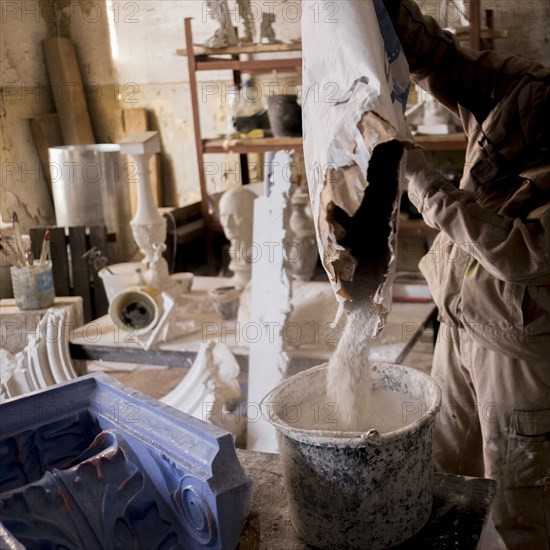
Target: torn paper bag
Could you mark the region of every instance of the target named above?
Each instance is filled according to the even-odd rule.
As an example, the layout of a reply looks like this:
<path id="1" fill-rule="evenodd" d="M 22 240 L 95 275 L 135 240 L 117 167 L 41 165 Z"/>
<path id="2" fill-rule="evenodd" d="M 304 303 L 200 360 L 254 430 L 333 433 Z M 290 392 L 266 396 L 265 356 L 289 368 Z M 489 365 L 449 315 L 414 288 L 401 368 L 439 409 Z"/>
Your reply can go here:
<path id="1" fill-rule="evenodd" d="M 372 302 L 380 319 L 374 333 L 380 329 L 391 304 L 391 285 L 395 269 L 397 219 L 404 174 L 401 165 L 404 147 L 413 147 L 413 141 L 404 119 L 404 114 L 409 88 L 408 65 L 382 0 L 346 1 L 304 0 L 302 13 L 304 154 L 320 255 L 338 300 L 349 308 L 364 298 Z"/>

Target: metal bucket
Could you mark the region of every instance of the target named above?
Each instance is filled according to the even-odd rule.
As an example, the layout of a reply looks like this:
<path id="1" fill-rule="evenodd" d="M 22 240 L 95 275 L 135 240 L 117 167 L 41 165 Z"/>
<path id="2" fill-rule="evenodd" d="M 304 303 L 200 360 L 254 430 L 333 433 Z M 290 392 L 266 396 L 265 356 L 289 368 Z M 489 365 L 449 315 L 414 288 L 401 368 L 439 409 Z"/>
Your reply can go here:
<path id="1" fill-rule="evenodd" d="M 115 144 L 97 144 L 93 145 L 63 146 L 49 148 L 50 171 L 57 225 L 62 226 L 83 226 L 106 225 L 108 231 L 117 234 L 118 250 L 117 261 L 129 259 L 135 251 L 134 241 L 129 223 L 132 218 L 129 186 L 125 158 L 120 155 L 120 146 Z"/>
<path id="2" fill-rule="evenodd" d="M 376 409 L 391 417 L 391 431 L 378 433 L 374 431 L 364 433 L 332 431 L 326 428 L 338 417 L 334 404 L 327 402 L 325 395 L 327 364 L 307 370 L 284 381 L 264 399 L 263 406 L 269 421 L 275 426 L 284 478 L 290 501 L 290 518 L 299 537 L 313 547 L 334 549 L 365 548 L 373 549 L 388 548 L 409 539 L 425 525 L 431 513 L 433 493 L 432 433 L 436 415 L 441 405 L 441 392 L 435 381 L 426 374 L 406 367 L 390 364 L 375 364 L 373 368 L 373 399 Z M 400 410 L 395 410 L 398 401 Z"/>

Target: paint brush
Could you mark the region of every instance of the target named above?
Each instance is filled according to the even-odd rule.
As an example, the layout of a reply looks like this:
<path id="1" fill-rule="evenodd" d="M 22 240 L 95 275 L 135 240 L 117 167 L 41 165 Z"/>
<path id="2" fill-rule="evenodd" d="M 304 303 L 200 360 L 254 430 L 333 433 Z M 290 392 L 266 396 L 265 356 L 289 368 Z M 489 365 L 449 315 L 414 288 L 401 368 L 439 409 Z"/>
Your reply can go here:
<path id="1" fill-rule="evenodd" d="M 15 251 L 18 256 L 18 262 L 24 266 L 25 260 L 24 253 L 24 249 L 22 241 L 21 230 L 19 220 L 16 212 L 14 211 L 12 214 L 12 224 L 14 232 L 14 237 L 15 241 L 14 245 Z"/>
<path id="2" fill-rule="evenodd" d="M 46 230 L 43 240 L 40 254 L 39 263 L 42 264 L 49 260 L 50 256 L 50 245 L 51 235 L 49 230 Z"/>

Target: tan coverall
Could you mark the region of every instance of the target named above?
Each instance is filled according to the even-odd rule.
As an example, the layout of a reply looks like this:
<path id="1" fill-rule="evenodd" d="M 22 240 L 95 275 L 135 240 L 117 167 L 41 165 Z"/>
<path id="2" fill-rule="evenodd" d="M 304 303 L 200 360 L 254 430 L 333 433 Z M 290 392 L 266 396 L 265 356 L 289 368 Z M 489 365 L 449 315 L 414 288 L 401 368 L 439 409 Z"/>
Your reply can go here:
<path id="1" fill-rule="evenodd" d="M 404 49 L 414 80 L 460 117 L 468 140 L 465 169 L 459 190 L 431 169 L 409 180 L 409 196 L 428 224 L 441 231 L 420 266 L 428 281 L 442 324 L 436 348 L 432 373 L 443 390 L 443 405 L 436 427 L 436 467 L 443 472 L 495 478 L 499 489 L 490 515 L 503 545 L 509 548 L 550 549 L 550 75 L 550 71 L 539 64 L 523 59 L 463 48 L 432 19 L 424 16 L 412 0 L 384 0 Z"/>

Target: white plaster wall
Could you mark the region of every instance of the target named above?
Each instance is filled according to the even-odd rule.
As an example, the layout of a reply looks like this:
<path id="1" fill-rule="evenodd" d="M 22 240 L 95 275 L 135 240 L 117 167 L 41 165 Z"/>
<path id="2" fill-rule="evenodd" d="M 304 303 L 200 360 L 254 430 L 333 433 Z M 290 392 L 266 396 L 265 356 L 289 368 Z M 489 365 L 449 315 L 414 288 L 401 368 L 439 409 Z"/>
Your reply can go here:
<path id="1" fill-rule="evenodd" d="M 483 8 L 490 8 L 495 10 L 495 28 L 508 30 L 509 35 L 507 39 L 495 41 L 495 49 L 500 52 L 511 53 L 534 59 L 545 65 L 550 67 L 550 2 L 546 0 L 502 0 L 494 1 L 484 0 Z"/>
<path id="2" fill-rule="evenodd" d="M 496 30 L 505 30 L 509 33 L 507 38 L 494 40 L 494 49 L 505 54 L 513 54 L 537 60 L 543 64 L 550 65 L 550 2 L 546 0 L 481 0 L 481 16 L 483 25 L 485 21 L 485 10 L 492 10 L 494 14 L 494 26 Z M 458 15 L 452 0 L 416 0 L 423 12 L 435 18 L 440 24 L 452 26 L 456 22 Z M 456 0 L 455 4 L 462 5 L 468 16 L 471 5 L 471 0 Z"/>
<path id="3" fill-rule="evenodd" d="M 131 85 L 137 92 L 134 98 L 138 100 L 137 106 L 153 110 L 153 121 L 161 133 L 164 156 L 164 204 L 184 204 L 200 198 L 193 128 L 187 59 L 176 55 L 176 49 L 185 49 L 184 17 L 193 17 L 193 34 L 195 43 L 203 43 L 217 29 L 217 24 L 209 18 L 206 2 L 202 0 L 147 0 L 138 2 L 119 2 L 120 17 L 116 26 L 119 56 L 115 63 L 119 81 L 123 87 Z M 231 72 L 198 72 L 202 137 L 217 137 L 224 134 L 227 123 L 227 93 Z M 289 40 L 300 36 L 300 16 L 301 3 L 297 0 L 251 0 L 253 13 L 257 14 L 256 24 L 258 36 L 262 11 L 274 11 L 278 21 L 274 27 L 280 40 Z M 237 155 L 207 155 L 206 163 L 208 187 L 211 192 L 220 191 L 239 181 Z M 235 0 L 228 0 L 234 23 L 239 26 L 240 22 Z"/>
<path id="4" fill-rule="evenodd" d="M 48 81 L 40 45 L 47 35 L 47 29 L 41 16 L 38 1 L 0 2 L 0 78 L 1 86 L 0 109 L 1 143 L 0 212 L 4 221 L 9 219 L 14 209 L 19 215 L 23 228 L 53 221 L 53 206 L 31 136 L 28 118 L 53 111 L 53 102 L 47 87 Z"/>

